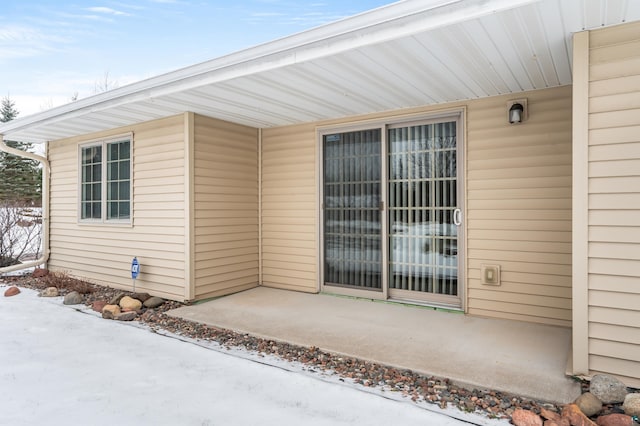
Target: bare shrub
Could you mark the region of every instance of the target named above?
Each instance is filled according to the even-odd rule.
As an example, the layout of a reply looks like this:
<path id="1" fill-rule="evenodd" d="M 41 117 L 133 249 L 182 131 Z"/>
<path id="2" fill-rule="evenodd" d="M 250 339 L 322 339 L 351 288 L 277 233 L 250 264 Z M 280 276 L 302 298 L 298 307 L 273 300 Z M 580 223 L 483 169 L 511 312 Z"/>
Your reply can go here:
<path id="1" fill-rule="evenodd" d="M 57 272 L 50 272 L 47 275 L 40 278 L 38 287 L 46 288 L 47 287 L 55 287 L 61 290 L 76 291 L 81 294 L 86 294 L 94 292 L 94 286 L 87 282 L 72 277 L 65 271 L 59 271 Z"/>
<path id="2" fill-rule="evenodd" d="M 41 249 L 41 227 L 42 219 L 40 210 L 31 208 L 25 204 L 2 202 L 0 205 L 0 267 L 15 265 L 26 259 L 34 259 L 39 257 Z"/>

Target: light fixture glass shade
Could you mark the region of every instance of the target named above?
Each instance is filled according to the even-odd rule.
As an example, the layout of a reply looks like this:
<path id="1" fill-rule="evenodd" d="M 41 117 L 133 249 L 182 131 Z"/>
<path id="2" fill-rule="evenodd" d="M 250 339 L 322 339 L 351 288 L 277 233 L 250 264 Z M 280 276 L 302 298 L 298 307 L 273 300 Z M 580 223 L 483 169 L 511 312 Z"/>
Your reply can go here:
<path id="1" fill-rule="evenodd" d="M 523 107 L 520 103 L 514 103 L 511 107 L 509 111 L 509 123 L 513 124 L 522 122 L 524 108 Z"/>

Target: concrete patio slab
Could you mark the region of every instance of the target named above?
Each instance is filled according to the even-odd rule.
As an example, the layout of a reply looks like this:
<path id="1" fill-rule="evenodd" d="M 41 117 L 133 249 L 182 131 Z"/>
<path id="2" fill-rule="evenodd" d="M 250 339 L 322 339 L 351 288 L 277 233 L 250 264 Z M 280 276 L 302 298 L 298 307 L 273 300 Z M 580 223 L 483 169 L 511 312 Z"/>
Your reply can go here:
<path id="1" fill-rule="evenodd" d="M 498 390 L 540 400 L 563 403 L 573 401 L 580 393 L 580 385 L 564 375 L 570 345 L 571 331 L 565 328 L 505 320 L 471 317 L 462 314 L 438 311 L 429 308 L 320 294 L 310 294 L 259 287 L 254 289 L 206 302 L 173 310 L 169 315 L 257 336 L 304 346 L 315 346 L 325 350 L 440 377 L 446 377 L 463 386 Z"/>

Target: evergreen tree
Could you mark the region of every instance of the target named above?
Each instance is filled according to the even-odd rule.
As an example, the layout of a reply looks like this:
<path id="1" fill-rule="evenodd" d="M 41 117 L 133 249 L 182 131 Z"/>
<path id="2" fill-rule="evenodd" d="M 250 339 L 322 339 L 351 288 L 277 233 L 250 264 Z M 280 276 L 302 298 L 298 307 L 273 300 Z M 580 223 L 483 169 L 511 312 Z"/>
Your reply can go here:
<path id="1" fill-rule="evenodd" d="M 15 102 L 11 101 L 9 97 L 3 97 L 0 107 L 0 122 L 7 122 L 12 120 L 18 116 L 18 112 L 15 108 Z"/>
<path id="2" fill-rule="evenodd" d="M 40 204 L 41 200 L 41 170 L 37 161 L 16 156 L 0 151 L 0 201 L 18 202 L 26 202 Z M 6 122 L 10 121 L 17 117 L 18 112 L 15 108 L 14 102 L 8 97 L 4 97 L 0 104 L 0 122 Z M 30 143 L 15 141 L 5 141 L 7 146 L 24 151 L 31 151 L 34 146 Z"/>

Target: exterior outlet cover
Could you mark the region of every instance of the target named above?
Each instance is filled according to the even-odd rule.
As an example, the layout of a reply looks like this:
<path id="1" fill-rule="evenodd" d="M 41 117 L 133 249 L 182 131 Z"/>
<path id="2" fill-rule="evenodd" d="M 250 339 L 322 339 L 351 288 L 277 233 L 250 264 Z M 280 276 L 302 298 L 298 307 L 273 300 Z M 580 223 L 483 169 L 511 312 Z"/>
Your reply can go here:
<path id="1" fill-rule="evenodd" d="M 500 265 L 481 265 L 481 283 L 484 285 L 489 285 L 498 286 L 501 284 L 500 277 Z"/>

